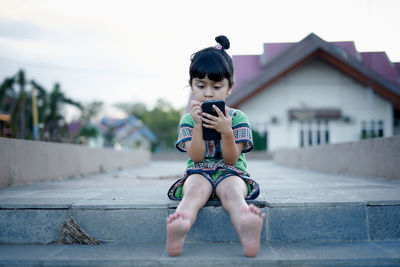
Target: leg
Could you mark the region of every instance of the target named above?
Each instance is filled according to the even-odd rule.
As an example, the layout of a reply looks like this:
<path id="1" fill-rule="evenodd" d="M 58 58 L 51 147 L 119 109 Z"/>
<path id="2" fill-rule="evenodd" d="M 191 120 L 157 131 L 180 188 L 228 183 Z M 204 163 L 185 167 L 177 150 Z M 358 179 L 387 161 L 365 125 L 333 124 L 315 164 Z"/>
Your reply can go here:
<path id="1" fill-rule="evenodd" d="M 231 220 L 234 227 L 238 233 L 245 252 L 246 256 L 251 257 L 256 257 L 259 247 L 261 233 L 262 229 L 263 221 L 265 217 L 265 213 L 261 214 L 259 209 L 253 205 L 247 205 L 245 198 L 247 194 L 247 187 L 243 179 L 237 176 L 230 176 L 219 183 L 216 189 L 216 193 L 224 208 L 230 215 Z"/>
<path id="2" fill-rule="evenodd" d="M 167 247 L 168 253 L 172 256 L 177 256 L 181 254 L 186 235 L 194 223 L 196 219 L 198 212 L 206 203 L 211 195 L 213 189 L 210 183 L 206 178 L 199 174 L 192 174 L 185 182 L 183 188 L 183 198 L 179 204 L 174 214 L 171 214 L 167 219 Z"/>

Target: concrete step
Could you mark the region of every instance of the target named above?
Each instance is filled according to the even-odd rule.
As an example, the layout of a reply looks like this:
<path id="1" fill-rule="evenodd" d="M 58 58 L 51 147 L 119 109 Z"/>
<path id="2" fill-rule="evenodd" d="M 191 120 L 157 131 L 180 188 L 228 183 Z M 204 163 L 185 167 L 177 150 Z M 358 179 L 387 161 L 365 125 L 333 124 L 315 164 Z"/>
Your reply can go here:
<path id="1" fill-rule="evenodd" d="M 59 240 L 64 222 L 72 218 L 76 221 L 80 228 L 93 238 L 105 244 L 131 244 L 152 242 L 165 243 L 166 239 L 166 219 L 169 214 L 174 212 L 177 203 L 172 201 L 168 204 L 164 205 L 149 204 L 145 206 L 120 205 L 114 206 L 110 205 L 92 206 L 88 205 L 68 207 L 48 207 L 44 208 L 39 206 L 31 207 L 27 205 L 16 207 L 9 206 L 0 208 L 0 244 L 45 244 L 54 243 Z M 210 202 L 207 206 L 200 210 L 197 221 L 187 237 L 187 241 L 200 242 L 224 242 L 239 241 L 228 214 L 220 205 L 220 203 Z M 249 201 L 255 204 L 265 211 L 265 201 Z M 266 230 L 265 223 L 262 238 L 266 242 Z"/>
<path id="2" fill-rule="evenodd" d="M 246 258 L 240 244 L 235 242 L 229 243 L 186 243 L 182 255 L 178 257 L 170 257 L 166 252 L 164 244 L 157 244 L 103 245 L 0 245 L 0 266 L 176 266 L 279 266 L 400 266 L 400 241 L 381 241 L 379 242 L 356 242 L 322 243 L 263 244 L 256 258 Z"/>
<path id="3" fill-rule="evenodd" d="M 45 244 L 56 242 L 60 237 L 62 226 L 71 216 L 88 235 L 104 243 L 121 244 L 131 244 L 151 242 L 164 243 L 166 238 L 166 217 L 175 210 L 176 202 L 169 202 L 168 205 L 126 206 L 98 206 L 44 207 L 27 205 L 23 207 L 1 206 L 0 211 L 0 244 Z M 310 205 L 270 206 L 264 201 L 258 200 L 252 202 L 267 214 L 261 238 L 263 242 L 326 242 L 349 241 L 384 240 L 400 240 L 400 203 L 358 204 L 346 204 L 330 203 Z M 237 242 L 238 238 L 227 213 L 219 204 L 210 202 L 207 206 L 200 210 L 196 223 L 189 233 L 187 240 L 191 242 Z"/>
<path id="4" fill-rule="evenodd" d="M 178 203 L 167 199 L 166 193 L 170 185 L 181 173 L 185 163 L 157 162 L 150 166 L 66 180 L 11 187 L 0 190 L 0 244 L 47 244 L 57 242 L 61 234 L 60 230 L 66 220 L 72 217 L 88 235 L 104 244 L 122 244 L 131 245 L 149 243 L 165 244 L 166 217 L 175 210 Z M 303 242 L 307 243 L 400 240 L 400 182 L 380 179 L 331 175 L 279 167 L 263 161 L 249 162 L 249 166 L 262 187 L 262 193 L 256 201 L 251 202 L 259 207 L 267 214 L 262 235 L 262 244 Z M 187 242 L 237 242 L 238 238 L 230 222 L 229 216 L 217 202 L 209 202 L 199 213 L 196 223 L 187 236 Z"/>

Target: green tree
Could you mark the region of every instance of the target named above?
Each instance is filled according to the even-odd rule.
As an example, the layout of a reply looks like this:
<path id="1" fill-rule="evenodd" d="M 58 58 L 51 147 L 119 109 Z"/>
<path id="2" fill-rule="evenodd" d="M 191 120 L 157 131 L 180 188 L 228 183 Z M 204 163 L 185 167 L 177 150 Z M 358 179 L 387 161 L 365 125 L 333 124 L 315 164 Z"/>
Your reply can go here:
<path id="1" fill-rule="evenodd" d="M 11 128 L 14 136 L 18 138 L 24 138 L 29 136 L 29 131 L 26 131 L 26 127 L 27 107 L 27 102 L 30 100 L 28 92 L 26 92 L 25 88 L 27 84 L 24 70 L 20 69 L 18 73 L 10 78 L 5 79 L 0 87 L 0 109 L 11 114 Z M 18 86 L 18 92 L 14 89 L 17 84 Z"/>
<path id="2" fill-rule="evenodd" d="M 153 109 L 148 110 L 145 105 L 141 103 L 127 104 L 121 104 L 115 105 L 130 115 L 134 115 L 139 119 L 156 135 L 158 139 L 157 143 L 152 144 L 152 151 L 162 150 L 160 151 L 170 150 L 174 149 L 175 143 L 177 139 L 177 132 L 180 118 L 182 114 L 183 110 L 181 109 L 176 109 L 168 102 L 162 99 L 159 99 Z"/>
<path id="3" fill-rule="evenodd" d="M 13 76 L 9 78 L 6 78 L 0 87 L 0 110 L 4 111 L 8 111 L 11 110 L 12 105 L 14 101 L 13 101 L 16 97 L 16 92 L 13 87 L 16 80 L 16 76 Z"/>
<path id="4" fill-rule="evenodd" d="M 39 122 L 44 125 L 42 131 L 41 140 L 58 141 L 62 141 L 66 140 L 66 125 L 62 107 L 67 104 L 76 106 L 82 108 L 79 103 L 65 96 L 61 90 L 60 86 L 57 82 L 49 95 L 46 90 L 35 81 L 33 80 L 28 81 L 25 76 L 25 72 L 21 69 L 17 74 L 4 80 L 0 87 L 0 110 L 4 111 L 11 114 L 11 128 L 14 136 L 18 138 L 26 138 L 30 139 L 33 137 L 32 93 L 32 87 L 37 88 L 37 105 L 39 117 Z M 18 92 L 14 89 L 18 84 Z"/>
<path id="5" fill-rule="evenodd" d="M 81 113 L 81 118 L 80 118 L 83 124 L 83 125 L 80 131 L 79 136 L 82 136 L 87 138 L 91 137 L 95 137 L 99 134 L 97 128 L 91 125 L 91 121 L 100 113 L 103 107 L 103 103 L 98 101 L 94 101 L 88 104 L 84 105 L 83 105 Z"/>
<path id="6" fill-rule="evenodd" d="M 81 113 L 81 121 L 85 124 L 89 124 L 91 121 L 93 119 L 102 111 L 103 107 L 103 102 L 98 101 L 94 101 L 82 106 Z"/>
<path id="7" fill-rule="evenodd" d="M 254 151 L 265 151 L 269 148 L 267 148 L 266 137 L 266 133 L 261 134 L 261 133 L 253 129 L 252 132 L 254 147 Z"/>
<path id="8" fill-rule="evenodd" d="M 118 108 L 119 108 L 126 113 L 130 115 L 132 115 L 140 119 L 143 117 L 146 112 L 148 112 L 147 108 L 145 104 L 140 102 L 138 103 L 132 103 L 134 104 L 128 103 L 121 103 L 114 105 Z"/>
<path id="9" fill-rule="evenodd" d="M 45 125 L 49 140 L 54 141 L 63 141 L 64 138 L 67 138 L 66 134 L 67 132 L 65 117 L 63 115 L 63 108 L 65 104 L 73 105 L 81 109 L 83 108 L 80 103 L 73 100 L 65 96 L 65 95 L 61 90 L 60 83 L 55 83 L 53 89 L 49 95 L 48 100 L 48 108 L 46 112 L 47 113 Z"/>

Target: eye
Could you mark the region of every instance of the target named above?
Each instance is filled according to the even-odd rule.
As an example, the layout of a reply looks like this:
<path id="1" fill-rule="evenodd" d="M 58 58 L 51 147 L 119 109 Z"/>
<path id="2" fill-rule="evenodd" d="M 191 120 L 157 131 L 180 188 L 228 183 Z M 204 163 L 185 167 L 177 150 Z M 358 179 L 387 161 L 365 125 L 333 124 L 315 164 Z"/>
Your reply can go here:
<path id="1" fill-rule="evenodd" d="M 197 85 L 197 87 L 203 89 L 205 87 L 202 85 Z"/>
<path id="2" fill-rule="evenodd" d="M 217 90 L 223 87 L 219 86 L 214 86 L 214 89 L 218 89 Z"/>

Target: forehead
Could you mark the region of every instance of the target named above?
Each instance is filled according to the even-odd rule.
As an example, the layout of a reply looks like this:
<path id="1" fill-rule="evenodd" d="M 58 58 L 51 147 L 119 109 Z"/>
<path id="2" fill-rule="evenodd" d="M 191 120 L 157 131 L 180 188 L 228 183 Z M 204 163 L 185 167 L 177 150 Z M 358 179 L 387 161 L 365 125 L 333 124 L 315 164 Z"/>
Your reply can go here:
<path id="1" fill-rule="evenodd" d="M 206 76 L 203 78 L 194 78 L 193 81 L 196 82 L 208 83 L 212 84 L 217 83 L 228 83 L 228 81 L 225 77 L 223 80 L 219 81 L 215 81 L 211 80 Z"/>

